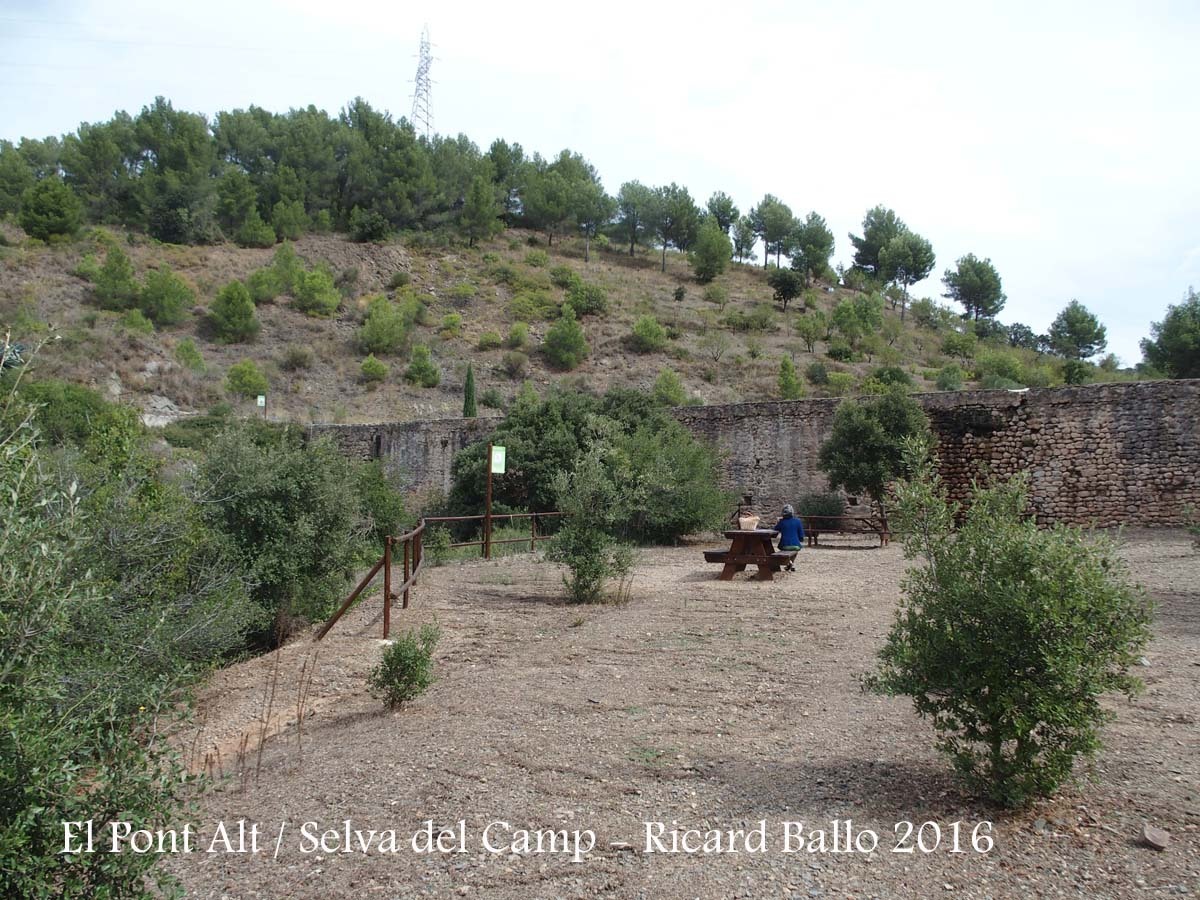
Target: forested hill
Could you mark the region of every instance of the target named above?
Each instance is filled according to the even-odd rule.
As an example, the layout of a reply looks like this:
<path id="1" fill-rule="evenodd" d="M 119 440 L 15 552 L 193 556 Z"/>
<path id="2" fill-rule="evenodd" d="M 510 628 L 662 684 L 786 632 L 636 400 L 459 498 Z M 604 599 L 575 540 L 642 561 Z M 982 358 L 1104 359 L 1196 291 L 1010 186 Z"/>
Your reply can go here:
<path id="1" fill-rule="evenodd" d="M 0 142 L 0 216 L 5 217 L 0 317 L 23 345 L 57 330 L 61 339 L 43 353 L 43 372 L 96 386 L 168 417 L 267 393 L 269 414 L 297 419 L 399 418 L 461 413 L 468 364 L 483 402 L 501 406 L 523 383 L 581 376 L 588 385 L 652 384 L 671 402 L 703 402 L 871 391 L 890 381 L 927 389 L 971 383 L 1000 386 L 1137 377 L 1104 357 L 1105 329 L 1082 304 L 1071 303 L 1046 336 L 999 320 L 1005 301 L 1000 275 L 982 253 L 944 266 L 943 282 L 955 308 L 908 296 L 909 287 L 935 271 L 936 250 L 890 209 L 868 210 L 860 235 L 851 236 L 855 266 L 841 273 L 829 268 L 836 240 L 817 211 L 800 215 L 770 194 L 742 214 L 733 198 L 718 191 L 701 206 L 683 186 L 625 183 L 611 196 L 586 158 L 568 149 L 549 160 L 499 139 L 484 152 L 465 137 L 427 139 L 358 98 L 336 118 L 312 107 L 279 115 L 256 108 L 219 113 L 210 121 L 158 99 L 136 116 L 121 113 L 58 139 Z M 1166 374 L 1183 374 L 1167 354 L 1152 361 Z"/>

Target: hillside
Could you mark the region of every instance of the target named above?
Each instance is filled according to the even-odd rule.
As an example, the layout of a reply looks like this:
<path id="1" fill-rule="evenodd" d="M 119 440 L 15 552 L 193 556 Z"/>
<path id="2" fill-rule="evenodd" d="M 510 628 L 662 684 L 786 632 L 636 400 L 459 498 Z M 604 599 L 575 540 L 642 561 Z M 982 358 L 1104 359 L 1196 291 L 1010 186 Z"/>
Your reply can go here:
<path id="1" fill-rule="evenodd" d="M 0 253 L 0 320 L 16 340 L 31 346 L 54 332 L 59 336 L 39 354 L 39 375 L 84 384 L 142 408 L 155 425 L 228 402 L 245 414 L 257 414 L 253 400 L 230 395 L 224 379 L 231 364 L 252 359 L 269 379 L 266 415 L 275 420 L 361 422 L 461 416 L 465 368 L 473 363 L 479 396 L 508 401 L 527 379 L 540 391 L 556 380 L 600 390 L 616 385 L 650 389 L 665 367 L 678 372 L 688 402 L 719 403 L 778 398 L 781 359 L 792 359 L 807 397 L 854 393 L 880 365 L 899 366 L 911 376 L 913 390 L 933 390 L 939 369 L 953 360 L 942 351 L 950 316 L 919 326 L 912 310 L 902 325 L 897 310 L 885 307 L 882 327 L 862 340 L 850 360 L 835 362 L 826 355 L 839 335 L 830 312 L 839 301 L 864 294 L 820 282 L 783 312 L 759 266 L 733 264 L 709 286 L 698 283 L 681 253 L 668 253 L 665 274 L 656 251 L 636 255 L 594 247 L 586 263 L 582 240 L 562 239 L 547 247 L 544 237 L 513 228 L 477 246 L 421 246 L 419 242 L 355 243 L 334 234 L 307 234 L 294 247 L 308 266 L 327 264 L 344 298 L 334 316 L 320 319 L 296 310 L 286 295 L 256 308 L 262 329 L 250 343 L 221 343 L 207 324 L 206 311 L 222 286 L 271 264 L 273 250 L 160 244 L 140 234 L 93 227 L 73 242 L 43 244 L 6 225 Z M 103 262 L 110 243 L 128 253 L 139 280 L 150 270 L 169 266 L 195 289 L 196 303 L 180 323 L 148 332 L 119 312 L 99 310 L 91 283 L 76 273 L 84 261 Z M 538 349 L 565 294 L 551 279 L 552 268 L 566 266 L 607 294 L 607 312 L 580 319 L 591 351 L 574 371 L 555 371 Z M 378 385 L 364 384 L 360 367 L 365 356 L 356 337 L 371 298 L 380 294 L 417 296 L 426 309 L 399 352 L 379 355 L 390 371 Z M 1052 383 L 1062 376 L 1034 353 L 1003 348 L 976 351 L 987 372 L 963 356 L 964 375 L 1020 376 L 1029 383 Z M 426 343 L 442 378 L 435 388 L 418 387 L 403 380 L 409 348 Z M 655 317 L 667 333 L 661 348 L 638 353 L 629 337 L 637 319 Z M 831 320 L 828 332 L 809 349 L 795 331 L 797 321 L 819 310 Z M 490 331 L 504 339 L 520 319 L 530 320 L 525 347 L 480 349 L 480 338 Z M 175 351 L 186 338 L 196 341 L 204 368 L 183 366 Z M 809 383 L 804 373 L 816 361 L 836 375 L 830 384 Z M 530 315 L 530 297 L 542 304 L 539 317 Z M 446 327 L 445 316 L 461 316 L 460 326 Z"/>

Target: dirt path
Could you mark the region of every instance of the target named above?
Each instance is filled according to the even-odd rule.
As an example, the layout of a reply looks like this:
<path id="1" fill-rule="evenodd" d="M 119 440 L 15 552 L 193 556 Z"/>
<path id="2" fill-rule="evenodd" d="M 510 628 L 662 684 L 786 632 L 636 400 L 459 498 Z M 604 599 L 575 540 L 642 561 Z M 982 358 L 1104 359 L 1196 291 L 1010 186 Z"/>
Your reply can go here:
<path id="1" fill-rule="evenodd" d="M 276 712 L 282 733 L 265 742 L 259 775 L 231 776 L 202 802 L 200 822 L 245 818 L 262 824 L 264 851 L 257 855 L 196 854 L 169 862 L 194 897 L 683 897 L 1178 896 L 1200 892 L 1200 732 L 1196 724 L 1200 654 L 1200 558 L 1181 535 L 1131 535 L 1123 554 L 1160 602 L 1155 639 L 1141 673 L 1148 691 L 1131 705 L 1122 701 L 1091 782 L 1020 816 L 1003 815 L 963 795 L 907 702 L 862 694 L 857 684 L 890 624 L 903 568 L 901 549 L 802 552 L 797 573 L 775 583 L 717 582 L 695 547 L 643 555 L 628 606 L 577 608 L 560 603 L 557 570 L 523 557 L 430 570 L 410 611 L 395 617 L 401 628 L 436 619 L 443 627 L 434 687 L 404 711 L 389 715 L 365 694 L 363 676 L 379 653 L 378 599 L 353 612 L 321 645 L 300 747 L 294 710 L 298 676 L 312 645 L 292 644 L 280 654 Z M 268 656 L 220 673 L 203 697 L 196 756 L 220 745 L 227 773 L 241 734 L 254 729 L 274 661 Z M 753 829 L 766 820 L 766 853 L 645 854 L 645 821 L 702 829 Z M 484 827 L 499 820 L 515 828 L 595 831 L 596 847 L 579 863 L 568 854 L 488 853 L 480 846 Z M 803 821 L 804 838 L 837 818 L 879 834 L 874 853 L 783 853 L 785 822 Z M 347 818 L 355 829 L 396 829 L 401 844 L 397 853 L 305 853 L 300 823 L 338 830 Z M 454 830 L 465 819 L 466 853 L 414 853 L 408 841 L 428 820 Z M 937 822 L 946 834 L 934 853 L 895 854 L 897 822 Z M 1170 849 L 1159 854 L 1136 843 L 1145 822 L 1172 832 Z M 995 848 L 985 855 L 971 851 L 970 830 L 981 821 L 994 821 Z M 949 853 L 951 822 L 961 821 L 963 853 Z M 494 845 L 512 840 L 509 828 L 491 831 Z M 279 857 L 271 857 L 277 832 L 287 820 Z M 242 770 L 257 767 L 257 753 L 247 751 Z"/>

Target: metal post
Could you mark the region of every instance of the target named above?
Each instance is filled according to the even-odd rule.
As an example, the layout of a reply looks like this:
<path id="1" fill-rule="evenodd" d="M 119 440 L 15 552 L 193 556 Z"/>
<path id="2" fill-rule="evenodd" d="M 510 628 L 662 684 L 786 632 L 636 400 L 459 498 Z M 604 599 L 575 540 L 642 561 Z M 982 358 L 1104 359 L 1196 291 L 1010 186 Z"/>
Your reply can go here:
<path id="1" fill-rule="evenodd" d="M 535 552 L 536 548 L 537 531 L 536 526 L 536 515 L 530 515 L 531 533 L 531 544 L 530 553 Z"/>
<path id="2" fill-rule="evenodd" d="M 384 557 L 383 567 L 384 571 L 384 598 L 383 621 L 383 638 L 387 640 L 390 630 L 390 616 L 392 595 L 391 584 L 391 577 L 392 567 L 391 563 L 393 538 L 389 535 L 385 538 Z"/>
<path id="3" fill-rule="evenodd" d="M 492 507 L 492 470 L 493 444 L 489 441 L 487 452 L 487 459 L 486 463 L 487 473 L 485 510 L 483 554 L 486 560 L 491 558 L 491 529 Z"/>
<path id="4" fill-rule="evenodd" d="M 404 547 L 404 572 L 405 588 L 403 594 L 403 601 L 402 608 L 407 609 L 409 605 L 409 594 L 410 590 L 408 583 L 410 575 L 411 564 L 411 555 L 410 542 L 405 540 Z"/>

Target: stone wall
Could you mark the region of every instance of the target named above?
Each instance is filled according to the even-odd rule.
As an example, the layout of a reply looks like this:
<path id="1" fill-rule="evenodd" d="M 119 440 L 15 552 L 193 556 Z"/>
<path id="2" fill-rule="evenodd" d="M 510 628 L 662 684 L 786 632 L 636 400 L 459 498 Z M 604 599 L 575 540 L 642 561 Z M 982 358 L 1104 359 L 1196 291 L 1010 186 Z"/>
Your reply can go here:
<path id="1" fill-rule="evenodd" d="M 1187 505 L 1200 507 L 1200 380 L 1146 382 L 1047 389 L 951 392 L 915 395 L 928 414 L 937 437 L 940 468 L 953 494 L 960 497 L 983 463 L 1000 476 L 1029 471 L 1031 503 L 1040 520 L 1101 525 L 1180 525 Z M 679 408 L 673 413 L 690 431 L 726 452 L 721 481 L 733 492 L 752 494 L 756 509 L 769 513 L 805 493 L 827 490 L 827 481 L 816 465 L 817 449 L 826 436 L 839 401 L 819 399 Z M 351 456 L 383 459 L 388 472 L 410 491 L 449 489 L 452 455 L 472 441 L 485 437 L 500 420 L 496 418 L 358 426 L 311 426 L 310 434 L 330 434 Z"/>

